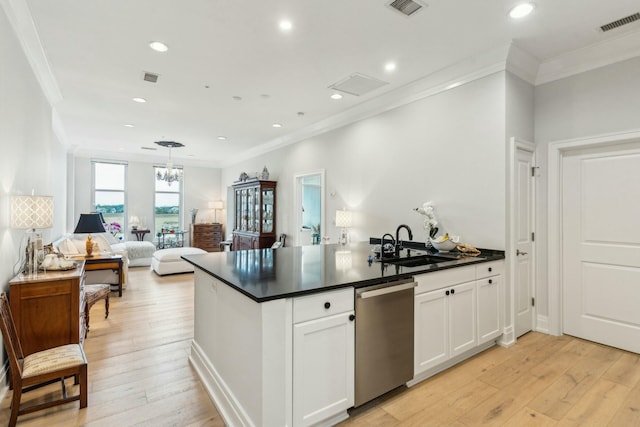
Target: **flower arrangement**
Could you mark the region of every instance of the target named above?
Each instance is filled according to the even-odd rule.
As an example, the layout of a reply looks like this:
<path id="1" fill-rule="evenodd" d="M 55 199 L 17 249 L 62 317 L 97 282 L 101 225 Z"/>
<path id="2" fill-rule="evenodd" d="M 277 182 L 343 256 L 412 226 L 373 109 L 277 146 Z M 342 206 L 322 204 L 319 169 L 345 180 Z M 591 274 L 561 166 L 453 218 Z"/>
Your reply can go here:
<path id="1" fill-rule="evenodd" d="M 414 208 L 414 210 L 424 216 L 423 228 L 428 232 L 429 237 L 434 238 L 438 231 L 438 222 L 435 215 L 433 203 L 431 200 L 427 202 L 423 203 L 422 207 Z"/>
<path id="2" fill-rule="evenodd" d="M 103 224 L 106 231 L 110 232 L 113 236 L 115 236 L 122 231 L 122 227 L 121 227 L 120 223 L 119 223 L 115 221 L 111 221 L 113 222 L 107 224 Z"/>

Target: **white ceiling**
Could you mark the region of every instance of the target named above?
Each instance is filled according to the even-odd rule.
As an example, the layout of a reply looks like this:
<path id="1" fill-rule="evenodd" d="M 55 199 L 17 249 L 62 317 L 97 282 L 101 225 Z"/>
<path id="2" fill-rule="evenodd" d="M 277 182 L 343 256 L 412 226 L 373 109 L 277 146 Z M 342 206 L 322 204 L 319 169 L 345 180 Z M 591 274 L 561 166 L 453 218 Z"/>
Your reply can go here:
<path id="1" fill-rule="evenodd" d="M 598 27 L 640 11 L 638 0 L 537 0 L 533 14 L 517 22 L 506 15 L 516 0 L 427 0 L 428 6 L 409 18 L 387 7 L 390 0 L 109 0 L 2 0 L 6 9 L 9 3 L 22 40 L 33 57 L 38 55 L 38 37 L 55 86 L 60 94 L 52 100 L 67 142 L 79 152 L 118 157 L 167 156 L 166 148 L 147 152 L 140 147 L 153 147 L 156 140 L 176 140 L 186 145 L 173 151 L 174 160 L 219 166 L 232 163 L 264 149 L 300 139 L 354 114 L 362 106 L 404 89 L 408 85 L 437 74 L 444 75 L 453 64 L 512 43 L 541 64 L 554 64 L 588 46 L 613 42 L 623 44 L 638 40 L 627 36 L 640 33 L 640 21 L 603 34 Z M 388 82 L 385 86 L 361 97 L 346 95 L 340 101 L 331 100 L 329 86 L 357 72 Z M 157 53 L 147 46 L 154 39 L 168 44 L 169 52 Z M 157 84 L 142 81 L 144 71 L 160 74 Z M 277 25 L 285 17 L 293 23 L 293 29 L 285 34 Z M 394 73 L 385 72 L 383 65 L 390 60 L 398 65 Z M 145 105 L 132 102 L 133 96 L 147 98 Z M 282 123 L 282 128 L 273 128 L 272 123 Z M 38 36 L 29 38 L 30 28 Z"/>

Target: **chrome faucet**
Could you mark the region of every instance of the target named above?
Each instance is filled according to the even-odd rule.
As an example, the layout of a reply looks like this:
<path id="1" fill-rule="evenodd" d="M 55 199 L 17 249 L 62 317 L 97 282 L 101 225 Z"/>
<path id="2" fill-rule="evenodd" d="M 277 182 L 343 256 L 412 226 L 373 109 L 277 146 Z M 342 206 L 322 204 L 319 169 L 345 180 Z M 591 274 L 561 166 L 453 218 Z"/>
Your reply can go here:
<path id="1" fill-rule="evenodd" d="M 409 240 L 413 240 L 413 234 L 411 229 L 408 225 L 404 224 L 402 224 L 397 227 L 396 231 L 395 242 L 395 256 L 398 257 L 400 252 L 403 248 L 401 242 L 399 238 L 399 233 L 402 228 L 406 229 L 408 233 Z"/>

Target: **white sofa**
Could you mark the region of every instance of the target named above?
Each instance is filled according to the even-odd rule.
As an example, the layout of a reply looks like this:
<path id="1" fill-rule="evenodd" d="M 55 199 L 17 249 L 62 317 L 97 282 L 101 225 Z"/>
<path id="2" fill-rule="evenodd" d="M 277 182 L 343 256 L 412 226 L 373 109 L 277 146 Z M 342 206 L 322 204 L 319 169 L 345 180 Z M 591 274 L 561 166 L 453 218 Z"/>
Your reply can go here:
<path id="1" fill-rule="evenodd" d="M 114 237 L 108 233 L 99 233 L 91 235 L 94 242 L 98 247 L 96 252 L 105 253 L 110 253 L 123 256 L 123 287 L 126 287 L 128 279 L 128 267 L 130 263 L 128 256 L 128 252 L 124 246 L 112 245 L 108 243 L 108 240 L 118 242 Z M 85 244 L 86 240 L 86 235 L 65 234 L 51 243 L 56 251 L 64 255 L 86 255 L 86 250 Z M 102 283 L 107 284 L 118 284 L 118 277 L 116 273 L 110 270 L 86 271 L 86 284 L 93 284 Z"/>

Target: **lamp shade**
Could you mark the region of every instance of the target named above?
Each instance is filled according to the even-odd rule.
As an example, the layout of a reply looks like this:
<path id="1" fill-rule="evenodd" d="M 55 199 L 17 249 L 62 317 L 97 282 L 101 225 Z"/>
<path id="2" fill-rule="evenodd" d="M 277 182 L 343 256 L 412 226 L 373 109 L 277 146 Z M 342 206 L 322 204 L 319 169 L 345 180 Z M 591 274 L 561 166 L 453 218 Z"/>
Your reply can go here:
<path id="1" fill-rule="evenodd" d="M 217 200 L 219 201 L 214 201 L 208 202 L 208 207 L 211 209 L 215 209 L 219 210 L 224 209 L 224 202 L 221 200 Z"/>
<path id="2" fill-rule="evenodd" d="M 80 217 L 74 232 L 78 234 L 85 233 L 100 233 L 106 231 L 101 221 L 100 214 L 96 213 L 86 213 L 84 214 L 80 214 Z"/>
<path id="3" fill-rule="evenodd" d="M 34 229 L 51 228 L 53 225 L 53 196 L 11 196 L 11 227 L 19 229 Z"/>
<path id="4" fill-rule="evenodd" d="M 336 223 L 336 227 L 347 228 L 351 227 L 352 225 L 352 213 L 351 211 L 343 210 L 340 210 L 336 211 L 336 217 L 335 221 Z"/>

